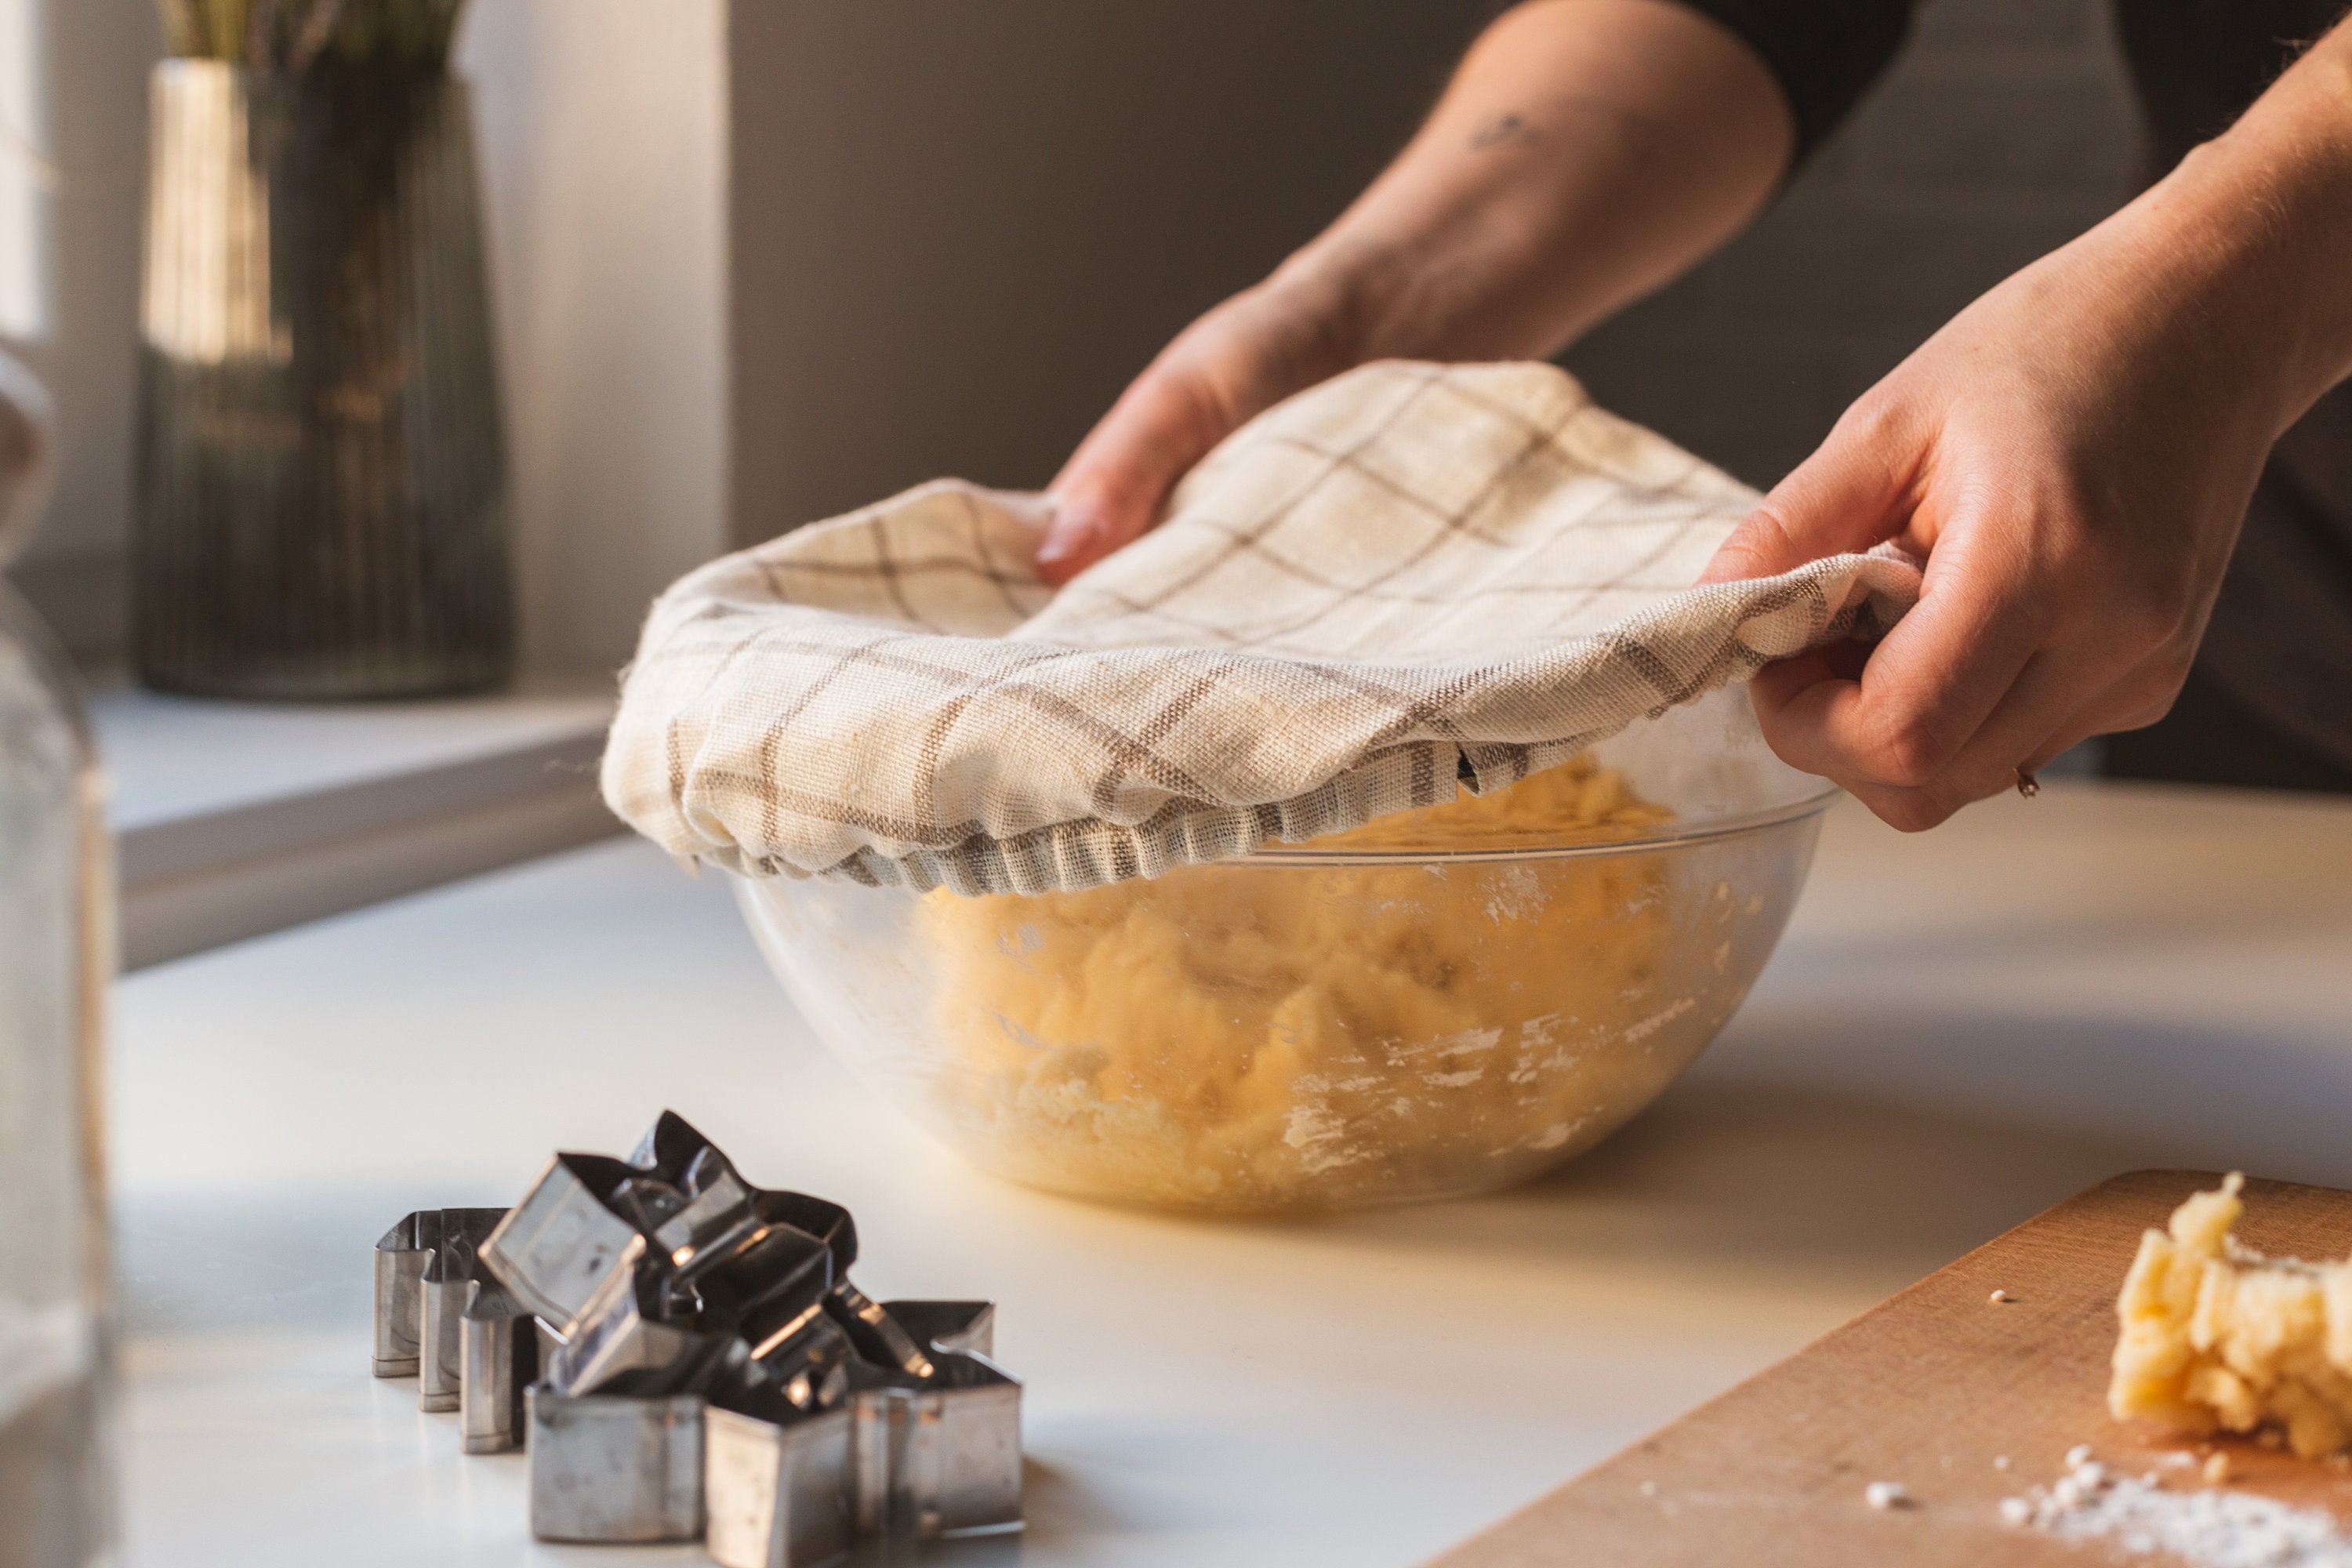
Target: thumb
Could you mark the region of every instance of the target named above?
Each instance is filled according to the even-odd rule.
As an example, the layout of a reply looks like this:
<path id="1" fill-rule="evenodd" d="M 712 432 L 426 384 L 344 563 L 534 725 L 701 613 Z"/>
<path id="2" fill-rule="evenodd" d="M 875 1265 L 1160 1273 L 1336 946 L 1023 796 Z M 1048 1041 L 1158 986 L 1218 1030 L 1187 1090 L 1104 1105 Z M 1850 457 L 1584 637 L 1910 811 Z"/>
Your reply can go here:
<path id="1" fill-rule="evenodd" d="M 1818 450 L 1775 486 L 1719 547 L 1698 579 L 1701 584 L 1751 579 L 1786 572 L 1830 555 L 1869 549 L 1902 529 L 1910 465 L 1895 455 L 1901 450 L 1885 424 L 1874 422 L 1868 433 L 1851 432 L 1844 419 Z"/>

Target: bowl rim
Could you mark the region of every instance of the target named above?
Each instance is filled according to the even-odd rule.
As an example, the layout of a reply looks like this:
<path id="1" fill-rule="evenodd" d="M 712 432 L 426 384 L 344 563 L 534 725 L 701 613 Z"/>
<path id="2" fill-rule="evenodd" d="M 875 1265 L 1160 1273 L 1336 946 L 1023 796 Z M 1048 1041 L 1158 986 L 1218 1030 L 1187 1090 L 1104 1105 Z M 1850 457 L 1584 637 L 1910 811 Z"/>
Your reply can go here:
<path id="1" fill-rule="evenodd" d="M 1371 865 L 1461 865 L 1520 860 L 1548 860 L 1640 853 L 1755 834 L 1824 812 L 1846 792 L 1835 784 L 1820 780 L 1821 787 L 1793 800 L 1740 815 L 1665 825 L 1634 837 L 1553 846 L 1541 845 L 1452 850 L 1415 849 L 1318 849 L 1298 844 L 1263 848 L 1223 864 L 1295 868 Z"/>

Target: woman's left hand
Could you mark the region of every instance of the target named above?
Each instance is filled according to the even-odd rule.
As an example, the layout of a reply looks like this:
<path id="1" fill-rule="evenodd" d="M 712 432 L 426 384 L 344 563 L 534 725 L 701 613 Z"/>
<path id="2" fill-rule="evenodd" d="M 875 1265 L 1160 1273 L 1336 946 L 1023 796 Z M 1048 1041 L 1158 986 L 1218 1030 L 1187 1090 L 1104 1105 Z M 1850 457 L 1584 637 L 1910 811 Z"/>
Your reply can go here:
<path id="1" fill-rule="evenodd" d="M 1766 738 L 1787 763 L 1838 782 L 1894 826 L 1921 830 L 2011 784 L 2087 736 L 2151 724 L 2167 711 L 2184 681 L 2266 453 L 2283 428 L 2342 370 L 2280 336 L 2298 329 L 2280 272 L 2294 262 L 2294 236 L 2263 232 L 2258 196 L 2205 149 L 2134 206 L 1982 296 L 1854 404 L 1817 452 L 1776 487 L 1717 553 L 1706 581 L 1756 577 L 1892 540 L 1926 561 L 1920 603 L 1876 647 L 1823 649 L 1768 667 L 1754 679 L 1753 701 Z"/>

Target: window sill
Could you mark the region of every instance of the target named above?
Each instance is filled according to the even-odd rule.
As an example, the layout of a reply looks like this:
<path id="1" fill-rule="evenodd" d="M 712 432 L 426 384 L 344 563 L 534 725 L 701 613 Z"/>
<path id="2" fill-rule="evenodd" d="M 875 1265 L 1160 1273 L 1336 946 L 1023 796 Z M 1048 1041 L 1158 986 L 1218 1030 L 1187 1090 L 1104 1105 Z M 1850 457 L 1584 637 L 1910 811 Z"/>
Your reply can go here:
<path id="1" fill-rule="evenodd" d="M 123 969 L 138 969 L 573 847 L 622 830 L 597 796 L 594 773 L 613 705 L 608 677 L 529 677 L 512 691 L 489 697 L 391 704 L 318 705 L 241 704 L 160 696 L 115 679 L 94 681 L 89 709 L 114 792 L 109 816 L 117 835 Z"/>

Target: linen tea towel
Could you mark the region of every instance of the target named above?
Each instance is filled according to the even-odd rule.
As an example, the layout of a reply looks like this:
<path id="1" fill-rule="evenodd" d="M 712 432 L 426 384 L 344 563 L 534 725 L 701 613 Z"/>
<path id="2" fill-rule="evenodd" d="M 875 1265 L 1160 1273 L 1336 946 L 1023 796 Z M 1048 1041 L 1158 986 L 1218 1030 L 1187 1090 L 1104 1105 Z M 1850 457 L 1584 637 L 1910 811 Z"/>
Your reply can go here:
<path id="1" fill-rule="evenodd" d="M 1607 413 L 1552 365 L 1385 363 L 1360 368 L 1271 408 L 1228 438 L 1176 489 L 1160 528 L 1053 593 L 1029 565 L 1041 520 L 1036 500 L 945 479 L 716 561 L 679 580 L 655 603 L 625 682 L 603 766 L 604 795 L 615 812 L 672 853 L 749 875 L 824 876 L 968 892 L 1073 890 L 1336 832 L 1388 814 L 1507 786 L 1651 716 L 1813 645 L 1882 633 L 1917 598 L 1918 571 L 1895 553 L 1836 556 L 1771 579 L 1690 586 L 1757 495 L 1658 436 Z"/>

